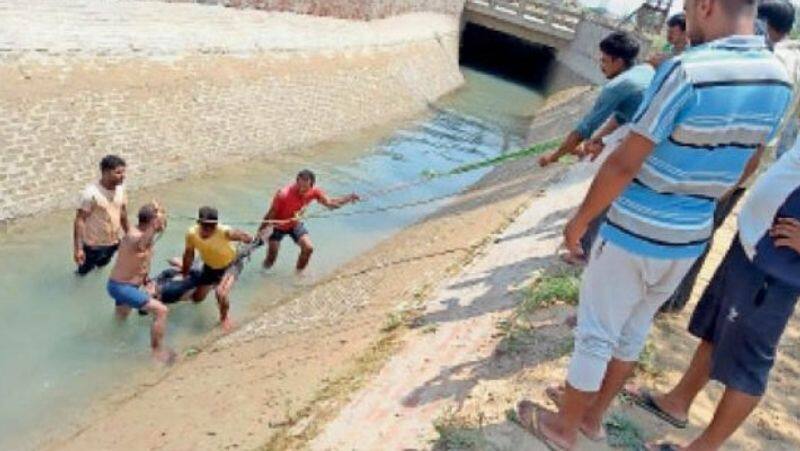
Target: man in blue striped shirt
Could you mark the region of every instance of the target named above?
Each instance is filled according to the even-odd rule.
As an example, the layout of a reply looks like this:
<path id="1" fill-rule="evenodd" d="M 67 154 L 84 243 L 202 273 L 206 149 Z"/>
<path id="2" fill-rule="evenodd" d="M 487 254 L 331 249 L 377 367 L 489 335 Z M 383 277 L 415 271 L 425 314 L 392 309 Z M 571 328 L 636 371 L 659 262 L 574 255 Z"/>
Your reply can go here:
<path id="1" fill-rule="evenodd" d="M 755 169 L 764 144 L 773 137 L 792 96 L 791 84 L 784 68 L 766 47 L 764 39 L 753 35 L 756 0 L 686 0 L 684 5 L 691 49 L 661 65 L 632 123 L 631 133 L 601 167 L 580 209 L 564 229 L 565 242 L 570 252 L 581 254 L 579 241 L 591 220 L 611 206 L 583 276 L 574 351 L 569 366 L 565 391 L 559 398 L 559 413 L 539 410 L 527 400 L 520 403 L 518 411 L 520 421 L 550 445 L 563 449 L 574 448 L 579 430 L 592 439 L 602 438 L 602 416 L 632 371 L 645 342 L 656 310 L 670 296 L 697 257 L 704 251 L 713 231 L 713 215 L 716 202 Z"/>

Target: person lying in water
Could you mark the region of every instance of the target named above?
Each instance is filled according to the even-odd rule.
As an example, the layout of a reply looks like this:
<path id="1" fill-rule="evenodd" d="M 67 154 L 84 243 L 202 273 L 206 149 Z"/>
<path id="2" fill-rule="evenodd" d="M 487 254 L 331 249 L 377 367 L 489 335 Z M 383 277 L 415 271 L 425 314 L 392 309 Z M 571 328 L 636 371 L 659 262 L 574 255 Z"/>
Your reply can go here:
<path id="1" fill-rule="evenodd" d="M 141 207 L 138 213 L 138 224 L 130 228 L 120 242 L 116 261 L 107 285 L 107 291 L 114 300 L 118 319 L 125 320 L 132 309 L 143 310 L 152 314 L 153 318 L 151 329 L 151 345 L 153 357 L 163 363 L 171 364 L 175 358 L 175 352 L 164 345 L 164 337 L 168 312 L 168 308 L 152 294 L 152 285 L 148 287 L 148 274 L 154 249 L 155 237 L 166 228 L 165 211 L 154 201 Z"/>
<path id="2" fill-rule="evenodd" d="M 274 223 L 274 231 L 269 235 L 267 255 L 263 265 L 267 270 L 273 266 L 277 258 L 281 241 L 288 234 L 300 248 L 300 253 L 296 265 L 296 269 L 299 274 L 307 267 L 313 252 L 313 245 L 308 232 L 303 222 L 296 219 L 303 210 L 314 201 L 330 209 L 336 209 L 361 199 L 356 193 L 337 198 L 329 198 L 323 190 L 315 186 L 316 178 L 312 171 L 305 169 L 298 173 L 295 182 L 286 186 L 277 192 L 267 213 L 258 234 L 262 235 Z M 281 221 L 278 224 L 272 221 Z"/>
<path id="3" fill-rule="evenodd" d="M 229 307 L 229 295 L 238 275 L 238 271 L 229 271 L 237 260 L 237 252 L 233 245 L 234 242 L 252 243 L 254 239 L 248 233 L 220 224 L 218 220 L 218 212 L 215 208 L 206 206 L 200 209 L 197 224 L 193 226 L 187 231 L 182 262 L 182 276 L 189 277 L 195 257 L 195 252 L 198 252 L 203 263 L 197 286 L 192 293 L 192 301 L 197 302 L 203 301 L 213 287 L 217 299 L 220 315 L 220 324 L 225 332 L 232 330 L 233 324 L 228 315 Z"/>

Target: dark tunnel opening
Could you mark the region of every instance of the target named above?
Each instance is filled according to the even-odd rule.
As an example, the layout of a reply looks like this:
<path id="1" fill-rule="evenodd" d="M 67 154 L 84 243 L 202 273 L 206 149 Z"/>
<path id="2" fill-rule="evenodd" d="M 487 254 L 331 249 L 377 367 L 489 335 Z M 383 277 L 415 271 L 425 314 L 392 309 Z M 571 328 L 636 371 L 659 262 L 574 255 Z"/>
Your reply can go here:
<path id="1" fill-rule="evenodd" d="M 462 33 L 460 51 L 460 63 L 464 66 L 485 72 L 540 90 L 546 88 L 550 71 L 555 65 L 555 50 L 547 46 L 534 44 L 512 36 L 472 23 L 467 23 Z"/>

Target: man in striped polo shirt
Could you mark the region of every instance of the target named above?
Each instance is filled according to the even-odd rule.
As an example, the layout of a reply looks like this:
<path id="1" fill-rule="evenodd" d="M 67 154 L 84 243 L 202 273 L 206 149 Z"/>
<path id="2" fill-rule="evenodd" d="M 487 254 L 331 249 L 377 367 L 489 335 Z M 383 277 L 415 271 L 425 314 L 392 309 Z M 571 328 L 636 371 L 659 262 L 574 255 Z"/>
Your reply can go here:
<path id="1" fill-rule="evenodd" d="M 764 144 L 772 138 L 792 96 L 791 84 L 784 68 L 766 47 L 764 39 L 753 35 L 756 0 L 686 0 L 684 8 L 692 48 L 661 65 L 632 123 L 631 133 L 599 170 L 578 212 L 569 222 L 564 231 L 566 245 L 571 252 L 581 254 L 579 241 L 591 220 L 611 206 L 583 276 L 574 351 L 569 365 L 565 390 L 558 398 L 559 413 L 541 410 L 527 400 L 520 403 L 517 413 L 521 423 L 551 446 L 562 449 L 574 448 L 579 430 L 592 439 L 602 439 L 602 417 L 632 371 L 645 342 L 655 312 L 670 295 L 708 243 L 713 230 L 713 214 L 716 202 L 755 169 Z"/>

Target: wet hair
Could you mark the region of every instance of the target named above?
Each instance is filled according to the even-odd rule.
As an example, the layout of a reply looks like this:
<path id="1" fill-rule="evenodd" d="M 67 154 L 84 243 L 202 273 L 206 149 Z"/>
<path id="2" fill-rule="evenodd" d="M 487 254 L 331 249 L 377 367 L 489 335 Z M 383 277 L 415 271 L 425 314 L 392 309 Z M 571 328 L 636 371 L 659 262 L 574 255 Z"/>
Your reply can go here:
<path id="1" fill-rule="evenodd" d="M 678 27 L 685 32 L 686 30 L 686 18 L 684 13 L 678 13 L 673 15 L 668 19 L 666 24 L 669 28 Z"/>
<path id="2" fill-rule="evenodd" d="M 302 178 L 302 179 L 310 181 L 311 185 L 315 185 L 316 179 L 315 173 L 308 169 L 303 169 L 297 174 L 297 178 Z"/>
<path id="3" fill-rule="evenodd" d="M 757 11 L 757 17 L 765 22 L 773 29 L 782 34 L 788 34 L 793 28 L 795 20 L 795 7 L 787 0 L 762 0 L 759 5 Z"/>
<path id="4" fill-rule="evenodd" d="M 116 170 L 117 168 L 126 166 L 126 161 L 117 155 L 109 154 L 102 158 L 99 165 L 102 172 Z"/>
<path id="5" fill-rule="evenodd" d="M 198 223 L 203 224 L 203 223 L 212 224 L 216 224 L 218 221 L 218 212 L 216 208 L 208 206 L 204 206 L 199 209 L 198 216 Z"/>
<path id="6" fill-rule="evenodd" d="M 144 205 L 139 209 L 138 216 L 138 220 L 139 224 L 144 225 L 150 224 L 158 215 L 158 210 L 154 204 L 150 203 Z"/>
<path id="7" fill-rule="evenodd" d="M 639 52 L 639 43 L 628 33 L 619 31 L 612 33 L 603 39 L 599 45 L 601 51 L 606 54 L 614 58 L 619 58 L 623 60 L 628 67 L 632 66 Z"/>

